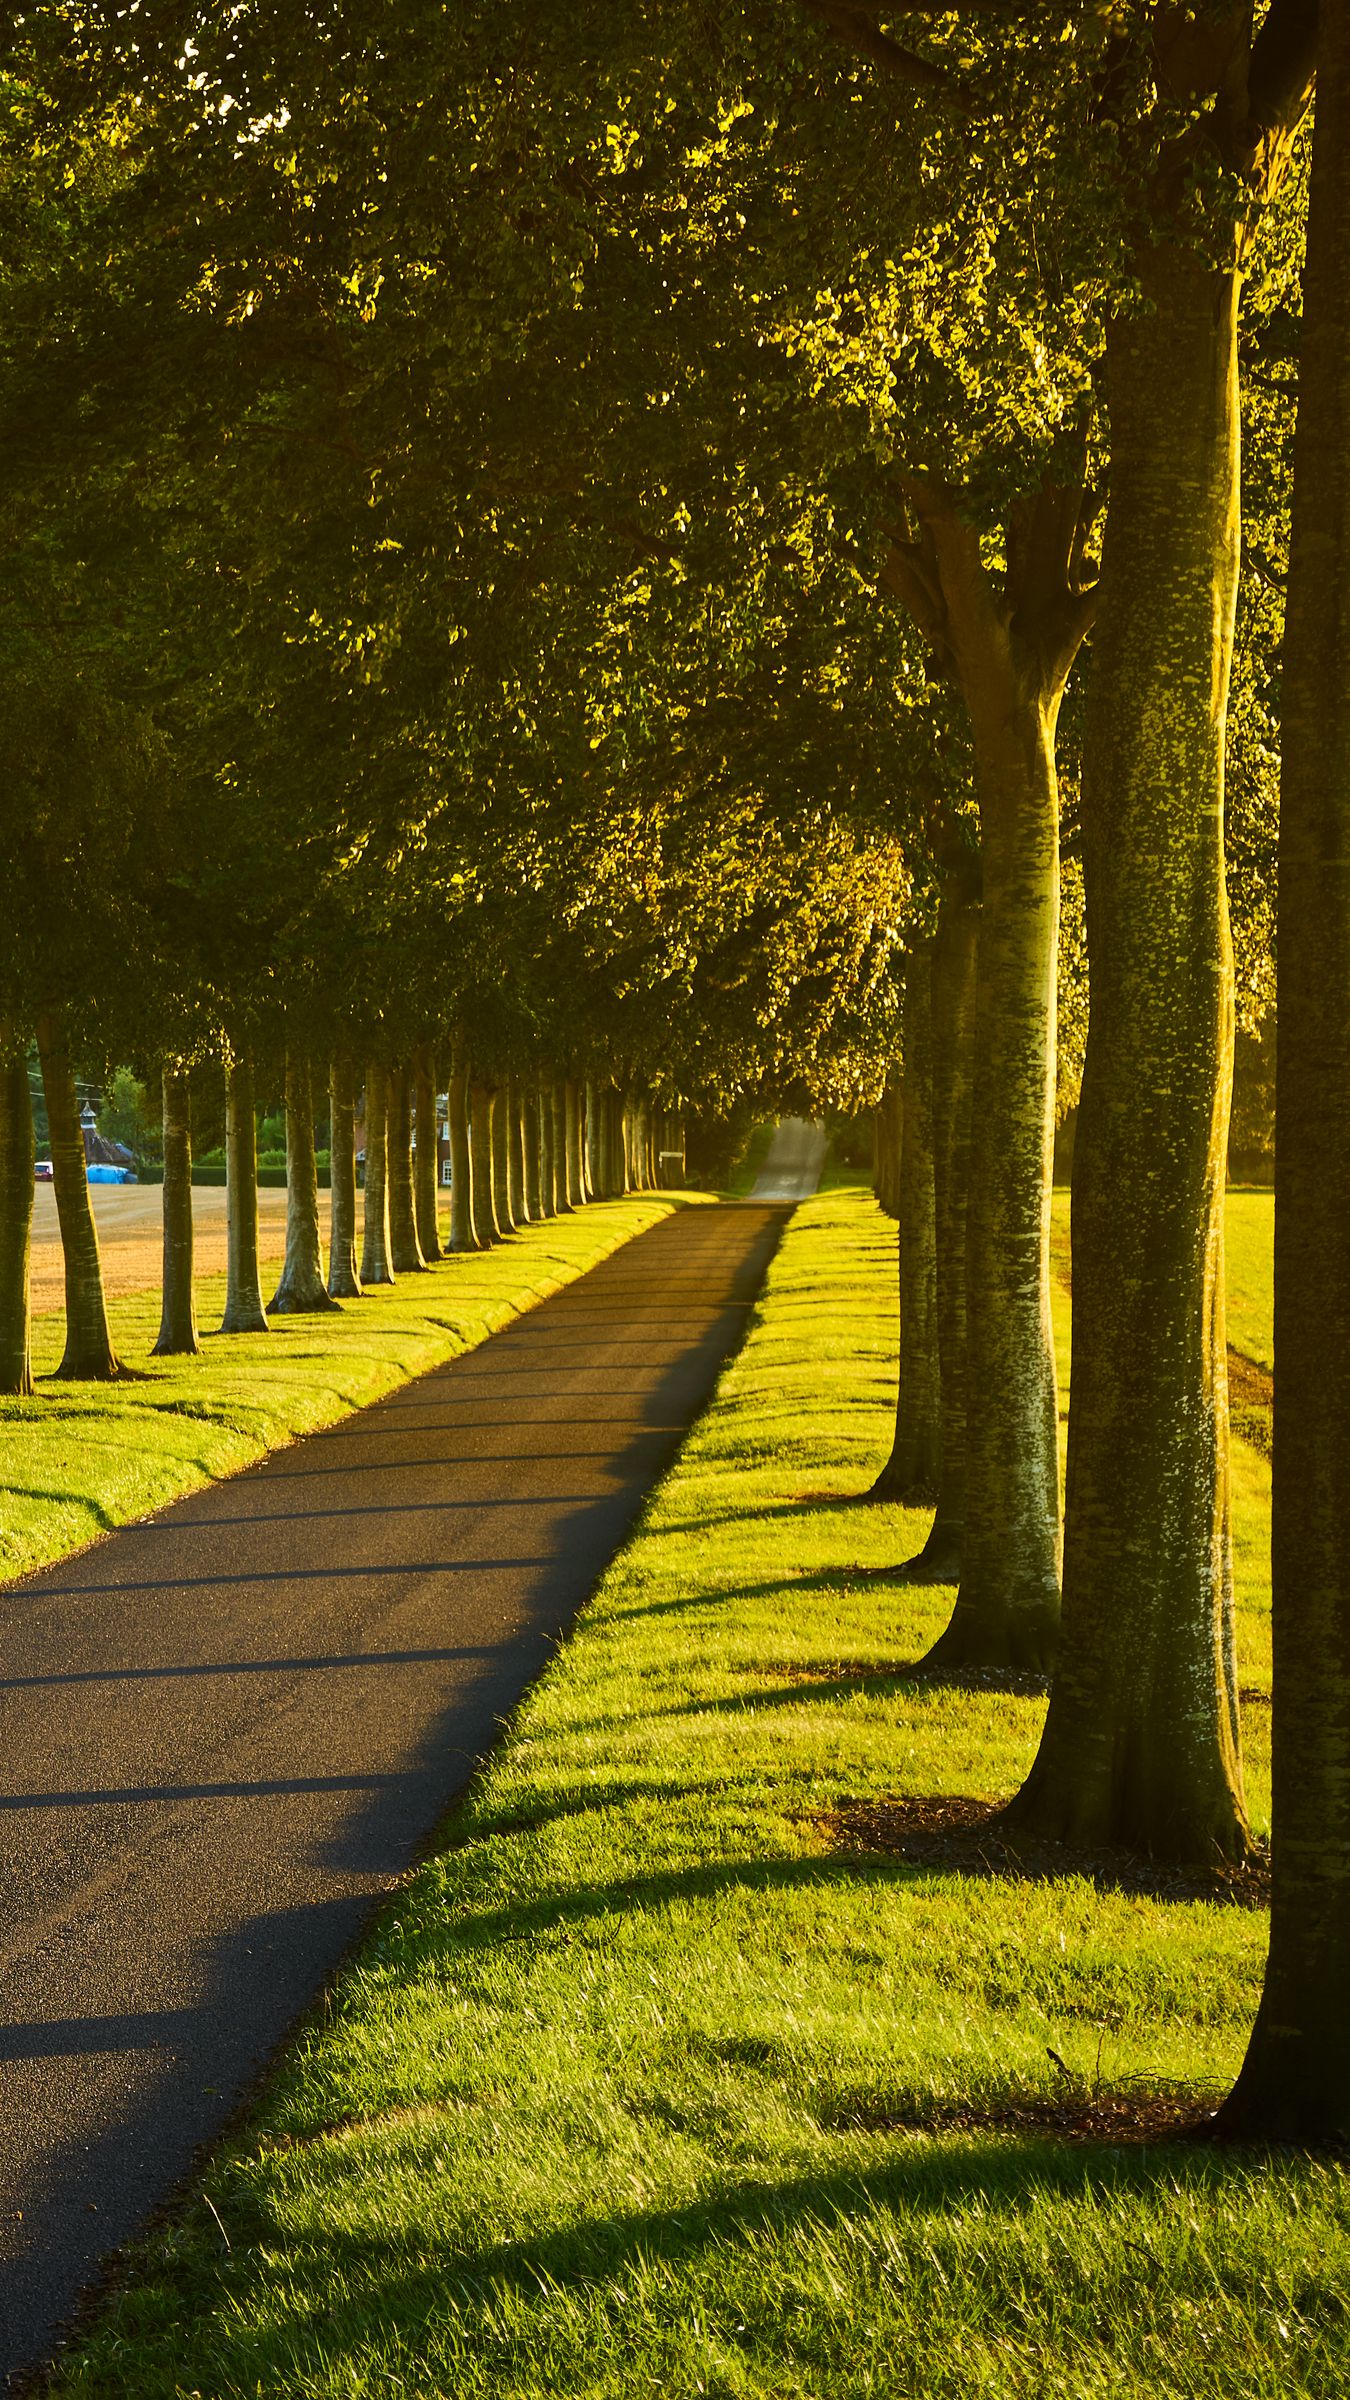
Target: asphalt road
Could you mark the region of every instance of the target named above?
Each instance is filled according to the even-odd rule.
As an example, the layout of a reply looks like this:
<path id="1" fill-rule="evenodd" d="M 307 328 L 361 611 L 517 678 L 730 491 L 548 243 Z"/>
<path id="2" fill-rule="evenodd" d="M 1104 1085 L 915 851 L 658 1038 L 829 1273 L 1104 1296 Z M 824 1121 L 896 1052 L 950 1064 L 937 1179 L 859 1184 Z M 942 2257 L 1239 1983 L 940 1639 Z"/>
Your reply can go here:
<path id="1" fill-rule="evenodd" d="M 824 1127 L 815 1122 L 793 1118 L 778 1122 L 763 1166 L 749 1199 L 755 1203 L 795 1203 L 816 1192 L 825 1158 L 826 1136 Z"/>
<path id="2" fill-rule="evenodd" d="M 778 1235 L 781 1211 L 748 1204 L 681 1210 L 469 1355 L 378 1404 L 0 1594 L 0 2378 L 45 2355 L 102 2255 L 125 2240 L 185 2174 L 436 1824 L 617 1547 L 741 1333 Z"/>

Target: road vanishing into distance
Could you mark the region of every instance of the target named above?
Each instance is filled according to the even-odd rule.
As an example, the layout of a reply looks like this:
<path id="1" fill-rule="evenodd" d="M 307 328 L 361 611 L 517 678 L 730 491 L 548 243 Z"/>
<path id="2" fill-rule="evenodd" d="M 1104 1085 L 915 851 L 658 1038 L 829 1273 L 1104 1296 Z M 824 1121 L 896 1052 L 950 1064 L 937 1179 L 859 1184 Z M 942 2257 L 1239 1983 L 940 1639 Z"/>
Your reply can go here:
<path id="1" fill-rule="evenodd" d="M 338 1425 L 0 1592 L 0 2379 L 47 2354 L 98 2264 L 174 2190 L 429 1836 L 608 1562 L 742 1335 L 786 1212 L 757 1200 L 680 1210 L 479 1347 Z M 797 1132 L 785 1127 L 764 1174 L 799 1195 L 815 1183 Z"/>

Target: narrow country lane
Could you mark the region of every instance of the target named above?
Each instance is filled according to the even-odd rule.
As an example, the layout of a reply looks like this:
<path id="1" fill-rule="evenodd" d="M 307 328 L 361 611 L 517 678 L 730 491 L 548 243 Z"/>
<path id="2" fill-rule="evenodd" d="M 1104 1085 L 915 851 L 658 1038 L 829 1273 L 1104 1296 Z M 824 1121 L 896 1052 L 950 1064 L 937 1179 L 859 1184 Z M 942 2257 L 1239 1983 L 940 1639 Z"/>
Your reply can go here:
<path id="1" fill-rule="evenodd" d="M 826 1129 L 817 1122 L 792 1118 L 781 1120 L 776 1127 L 764 1164 L 750 1196 L 751 1202 L 774 1204 L 793 1203 L 811 1196 L 818 1186 L 826 1152 Z"/>
<path id="2" fill-rule="evenodd" d="M 783 1222 L 780 1209 L 747 1204 L 687 1209 L 658 1225 L 479 1348 L 342 1423 L 0 1594 L 0 2379 L 42 2356 L 105 2252 L 126 2239 L 181 2178 L 421 1846 L 604 1567 L 741 1335 Z"/>

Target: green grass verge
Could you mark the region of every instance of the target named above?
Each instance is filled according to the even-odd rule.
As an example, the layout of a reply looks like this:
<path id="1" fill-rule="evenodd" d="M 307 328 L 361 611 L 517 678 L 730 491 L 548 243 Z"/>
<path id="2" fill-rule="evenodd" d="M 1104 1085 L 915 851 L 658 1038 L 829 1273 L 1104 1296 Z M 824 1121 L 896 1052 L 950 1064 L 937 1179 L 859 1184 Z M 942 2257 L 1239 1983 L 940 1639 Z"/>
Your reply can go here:
<path id="1" fill-rule="evenodd" d="M 333 1422 L 482 1340 L 513 1316 L 580 1274 L 676 1206 L 701 1204 L 702 1195 L 665 1193 L 600 1204 L 522 1231 L 487 1253 L 453 1257 L 328 1315 L 275 1318 L 267 1336 L 206 1333 L 199 1357 L 152 1360 L 161 1310 L 157 1289 L 111 1301 L 110 1314 L 118 1353 L 136 1374 L 110 1385 L 47 1381 L 62 1354 L 64 1319 L 59 1312 L 34 1321 L 34 1358 L 40 1391 L 31 1401 L 0 1399 L 0 1576 L 11 1577 L 54 1560 L 305 1433 Z M 225 1278 L 199 1279 L 198 1321 L 209 1329 L 223 1313 Z"/>
<path id="2" fill-rule="evenodd" d="M 729 1188 L 732 1197 L 748 1197 L 763 1168 L 776 1128 L 775 1122 L 762 1122 L 753 1126 L 744 1151 L 732 1175 Z"/>
<path id="3" fill-rule="evenodd" d="M 922 1523 L 858 1501 L 888 1444 L 894 1352 L 894 1236 L 860 1190 L 830 1189 L 795 1214 L 746 1345 L 593 1603 L 448 1828 L 447 1846 L 412 1878 L 211 2171 L 207 2190 L 148 2243 L 130 2284 L 62 2368 L 62 2395 L 288 2394 L 330 2400 L 631 2400 L 643 2394 L 770 2400 L 1022 2399 L 1325 2400 L 1350 2385 L 1350 2204 L 1339 2168 L 978 2130 L 913 2130 L 942 2106 L 997 2107 L 1076 2090 L 1219 2093 L 1236 2068 L 1258 1991 L 1265 1927 L 1250 1911 L 1058 1880 L 1012 1884 L 839 1846 L 829 1816 L 845 1798 L 1011 1792 L 1033 1754 L 1041 1701 L 913 1683 L 898 1672 L 939 1630 L 950 1595 L 907 1591 L 875 1571 L 917 1542 Z M 1260 1676 L 1263 1605 L 1240 1548 L 1244 1681 Z M 1265 1501 L 1254 1453 L 1237 1507 L 1252 1542 Z"/>
<path id="4" fill-rule="evenodd" d="M 1263 1189 L 1236 1189 L 1227 1194 L 1226 1242 L 1228 1338 L 1232 1346 L 1267 1370 L 1273 1372 L 1273 1192 Z"/>

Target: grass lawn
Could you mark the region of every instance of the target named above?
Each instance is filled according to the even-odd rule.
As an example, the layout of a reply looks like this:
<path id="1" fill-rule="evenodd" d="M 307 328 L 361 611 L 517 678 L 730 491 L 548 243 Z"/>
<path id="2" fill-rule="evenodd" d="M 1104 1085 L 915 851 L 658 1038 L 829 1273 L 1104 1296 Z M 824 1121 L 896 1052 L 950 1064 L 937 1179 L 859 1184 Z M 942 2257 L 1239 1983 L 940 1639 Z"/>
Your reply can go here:
<path id="1" fill-rule="evenodd" d="M 678 1205 L 698 1205 L 704 1195 L 667 1193 L 603 1203 L 522 1231 L 487 1253 L 453 1257 L 328 1315 L 275 1318 L 267 1336 L 206 1334 L 197 1358 L 156 1360 L 149 1355 L 158 1332 L 161 1299 L 157 1289 L 112 1300 L 110 1310 L 116 1347 L 133 1374 L 110 1385 L 47 1381 L 62 1354 L 64 1316 L 41 1316 L 34 1323 L 34 1363 L 40 1391 L 31 1401 L 0 1398 L 0 1578 L 12 1577 L 66 1555 L 116 1526 L 248 1464 L 273 1448 L 335 1420 L 480 1341 L 523 1309 L 571 1280 Z M 198 1316 L 203 1328 L 218 1324 L 224 1305 L 225 1278 L 214 1275 L 197 1283 Z"/>
<path id="2" fill-rule="evenodd" d="M 1226 1240 L 1228 1337 L 1232 1346 L 1270 1372 L 1273 1368 L 1273 1192 L 1267 1189 L 1238 1188 L 1227 1194 Z"/>
<path id="3" fill-rule="evenodd" d="M 409 1880 L 192 2201 L 147 2243 L 128 2285 L 63 2363 L 62 2394 L 400 2396 L 400 2400 L 632 2400 L 642 2394 L 785 2400 L 1174 2396 L 1326 2400 L 1350 2386 L 1350 2195 L 1339 2167 L 1010 2131 L 1005 2113 L 1126 2093 L 1218 2095 L 1236 2068 L 1258 1990 L 1265 1926 L 1253 1910 L 1061 1875 L 1018 1882 L 867 1848 L 848 1802 L 1011 1792 L 1031 1757 L 1044 1704 L 1036 1697 L 925 1684 L 903 1673 L 944 1621 L 949 1595 L 905 1591 L 874 1570 L 917 1545 L 922 1524 L 855 1500 L 886 1452 L 892 1391 L 894 1237 L 862 1190 L 839 1186 L 801 1207 L 787 1232 L 749 1340 L 585 1616 L 447 1829 L 445 1848 Z M 1243 1448 L 1238 1479 L 1243 1682 L 1262 1681 L 1264 1461 Z M 1263 1709 L 1251 1709 L 1253 1785 L 1263 1791 Z"/>

